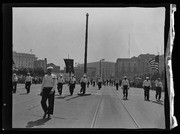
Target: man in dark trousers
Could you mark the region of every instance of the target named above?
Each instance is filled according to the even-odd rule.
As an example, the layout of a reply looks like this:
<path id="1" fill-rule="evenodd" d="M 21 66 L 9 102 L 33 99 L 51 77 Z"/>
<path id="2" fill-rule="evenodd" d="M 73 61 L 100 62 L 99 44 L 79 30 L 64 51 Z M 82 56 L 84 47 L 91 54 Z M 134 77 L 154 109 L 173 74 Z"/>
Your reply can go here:
<path id="1" fill-rule="evenodd" d="M 74 95 L 73 94 L 75 88 L 76 80 L 74 75 L 72 73 L 72 75 L 69 81 L 69 89 L 70 95 Z"/>
<path id="2" fill-rule="evenodd" d="M 27 95 L 30 91 L 30 89 L 32 82 L 32 76 L 31 78 L 30 73 L 27 73 L 27 75 L 25 81 L 25 87 L 27 91 Z"/>
<path id="3" fill-rule="evenodd" d="M 80 81 L 81 85 L 81 88 L 80 93 L 85 94 L 86 90 L 87 79 L 85 74 L 84 74 Z"/>
<path id="4" fill-rule="evenodd" d="M 102 81 L 101 77 L 99 77 L 97 82 L 98 86 L 99 91 L 102 87 Z"/>
<path id="5" fill-rule="evenodd" d="M 145 79 L 143 83 L 144 93 L 144 100 L 150 101 L 149 100 L 149 93 L 151 86 L 151 80 L 150 82 L 149 77 L 146 77 L 146 81 Z"/>
<path id="6" fill-rule="evenodd" d="M 119 84 L 119 80 L 117 78 L 115 81 L 116 90 L 118 90 Z"/>
<path id="7" fill-rule="evenodd" d="M 58 78 L 58 82 L 57 86 L 58 84 L 57 88 L 60 95 L 62 94 L 62 92 L 64 81 L 64 79 L 61 74 L 60 77 Z"/>
<path id="8" fill-rule="evenodd" d="M 160 78 L 158 78 L 155 82 L 156 93 L 155 97 L 157 101 L 160 101 L 161 97 L 161 93 L 163 89 L 163 85 L 161 81 L 160 82 Z"/>
<path id="9" fill-rule="evenodd" d="M 16 74 L 14 72 L 12 79 L 12 84 L 13 88 L 12 86 L 13 92 L 14 93 L 16 93 L 17 86 L 18 78 Z"/>
<path id="10" fill-rule="evenodd" d="M 50 66 L 50 67 L 47 68 L 47 75 L 44 76 L 42 83 L 41 89 L 41 93 L 40 93 L 42 97 L 41 101 L 41 105 L 43 109 L 44 113 L 43 119 L 44 117 L 45 119 L 47 114 L 49 119 L 50 117 L 50 113 L 52 116 L 54 109 L 54 99 L 55 91 L 57 83 L 57 80 L 56 75 L 52 74 L 52 69 L 54 68 Z M 46 102 L 48 99 L 48 107 L 46 103 Z"/>
<path id="11" fill-rule="evenodd" d="M 126 76 L 124 76 L 124 80 L 123 78 L 121 85 L 123 90 L 123 99 L 127 99 L 125 100 L 129 99 L 127 98 L 128 96 L 129 82 L 130 81 L 128 81 Z"/>

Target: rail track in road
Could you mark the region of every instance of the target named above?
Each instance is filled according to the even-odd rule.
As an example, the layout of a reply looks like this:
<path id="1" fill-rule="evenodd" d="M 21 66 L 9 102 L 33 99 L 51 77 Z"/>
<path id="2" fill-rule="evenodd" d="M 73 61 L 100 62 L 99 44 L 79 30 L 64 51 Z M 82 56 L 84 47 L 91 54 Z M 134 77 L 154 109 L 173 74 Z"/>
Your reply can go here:
<path id="1" fill-rule="evenodd" d="M 140 126 L 137 122 L 129 111 L 126 107 L 121 100 L 121 99 L 113 89 L 112 89 L 115 95 L 118 99 L 119 101 L 127 112 L 131 118 L 137 128 L 140 129 Z"/>
<path id="2" fill-rule="evenodd" d="M 104 90 L 102 89 L 100 90 L 103 90 L 100 96 L 96 109 L 93 119 L 91 124 L 91 128 L 95 128 L 97 120 L 98 120 L 98 116 L 100 112 L 100 109 L 101 105 L 104 92 Z M 139 130 L 140 126 L 129 111 L 128 110 L 121 100 L 119 96 L 117 94 L 113 89 L 110 89 L 114 91 L 113 92 L 119 101 L 121 106 L 122 105 L 123 106 L 125 110 L 128 114 L 136 127 L 137 127 Z"/>

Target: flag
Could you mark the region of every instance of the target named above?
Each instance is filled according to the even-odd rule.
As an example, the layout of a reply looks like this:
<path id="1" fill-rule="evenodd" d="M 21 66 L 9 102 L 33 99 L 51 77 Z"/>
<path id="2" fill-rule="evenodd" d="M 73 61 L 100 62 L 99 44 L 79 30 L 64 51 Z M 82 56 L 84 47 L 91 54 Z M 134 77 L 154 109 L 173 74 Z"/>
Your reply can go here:
<path id="1" fill-rule="evenodd" d="M 66 67 L 66 73 L 74 73 L 74 68 L 73 64 L 74 60 L 72 59 L 64 59 Z"/>
<path id="2" fill-rule="evenodd" d="M 159 71 L 159 55 L 156 56 L 152 59 L 149 61 L 150 65 L 150 67 L 153 69 L 151 70 L 155 70 Z"/>

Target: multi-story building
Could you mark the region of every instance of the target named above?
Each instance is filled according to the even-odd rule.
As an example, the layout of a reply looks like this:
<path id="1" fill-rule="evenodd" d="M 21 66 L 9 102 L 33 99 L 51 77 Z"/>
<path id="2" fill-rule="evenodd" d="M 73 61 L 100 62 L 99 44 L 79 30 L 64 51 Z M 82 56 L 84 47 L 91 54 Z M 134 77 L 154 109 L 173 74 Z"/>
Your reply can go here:
<path id="1" fill-rule="evenodd" d="M 121 79 L 125 76 L 126 76 L 130 79 L 132 79 L 137 76 L 149 76 L 154 73 L 150 66 L 149 61 L 157 55 L 149 54 L 142 54 L 137 57 L 127 58 L 118 58 L 116 62 L 115 69 L 115 77 Z M 164 55 L 160 55 L 159 58 L 159 73 L 161 74 L 164 69 Z"/>
<path id="2" fill-rule="evenodd" d="M 56 66 L 56 65 L 52 63 L 48 63 L 47 66 L 47 67 L 52 66 L 53 68 L 52 72 L 56 74 L 60 73 L 60 66 Z"/>
<path id="3" fill-rule="evenodd" d="M 37 58 L 34 54 L 22 53 L 18 53 L 15 51 L 13 51 L 13 60 L 15 64 L 16 68 L 34 68 L 34 61 L 38 60 L 37 59 Z"/>
<path id="4" fill-rule="evenodd" d="M 46 58 L 43 60 L 38 60 L 34 61 L 34 68 L 42 68 L 45 72 L 47 65 L 47 59 Z"/>
<path id="5" fill-rule="evenodd" d="M 100 76 L 104 79 L 109 79 L 114 77 L 115 73 L 115 62 L 110 62 L 103 60 L 95 62 L 87 63 L 87 68 L 90 67 L 94 68 L 96 69 L 95 76 L 95 77 L 99 77 Z M 84 66 L 84 64 L 80 64 L 77 66 L 82 67 Z"/>

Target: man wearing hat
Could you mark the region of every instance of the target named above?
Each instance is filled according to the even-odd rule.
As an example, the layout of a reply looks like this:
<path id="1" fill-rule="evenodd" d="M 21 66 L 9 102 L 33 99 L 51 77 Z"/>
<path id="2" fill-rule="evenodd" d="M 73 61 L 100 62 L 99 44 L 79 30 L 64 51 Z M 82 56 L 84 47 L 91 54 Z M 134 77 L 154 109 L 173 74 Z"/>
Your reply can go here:
<path id="1" fill-rule="evenodd" d="M 27 95 L 30 91 L 30 89 L 32 82 L 32 76 L 31 78 L 30 73 L 27 73 L 27 75 L 25 79 L 25 87 L 27 91 Z"/>
<path id="2" fill-rule="evenodd" d="M 163 85 L 161 81 L 160 82 L 160 78 L 159 78 L 155 81 L 156 95 L 155 97 L 157 101 L 160 101 L 161 97 L 161 92 L 163 88 Z"/>
<path id="3" fill-rule="evenodd" d="M 87 79 L 85 74 L 84 74 L 80 81 L 81 85 L 81 88 L 80 93 L 81 93 L 85 94 L 86 90 L 86 85 L 88 80 Z"/>
<path id="4" fill-rule="evenodd" d="M 73 94 L 75 88 L 76 80 L 74 75 L 72 74 L 70 79 L 69 82 L 69 89 L 70 95 L 74 95 Z"/>
<path id="5" fill-rule="evenodd" d="M 41 93 L 40 93 L 42 97 L 41 101 L 41 105 L 44 112 L 44 114 L 43 118 L 47 118 L 46 117 L 47 114 L 49 119 L 50 117 L 50 113 L 52 116 L 54 109 L 54 99 L 55 91 L 57 83 L 57 80 L 56 75 L 52 74 L 52 69 L 54 68 L 50 66 L 50 67 L 47 68 L 47 73 L 43 78 L 41 89 Z M 46 103 L 46 102 L 48 99 L 48 107 Z"/>
<path id="6" fill-rule="evenodd" d="M 99 91 L 102 87 L 102 81 L 101 77 L 99 77 L 97 82 L 98 86 Z"/>
<path id="7" fill-rule="evenodd" d="M 57 86 L 58 84 L 57 88 L 60 95 L 62 94 L 62 92 L 64 81 L 64 79 L 61 74 L 60 77 L 58 78 L 58 82 Z"/>
<path id="8" fill-rule="evenodd" d="M 122 79 L 121 87 L 123 90 L 123 99 L 127 99 L 128 95 L 129 83 L 129 81 L 128 81 L 126 76 L 125 75 L 123 81 Z"/>
<path id="9" fill-rule="evenodd" d="M 14 72 L 12 79 L 12 85 L 13 93 L 16 93 L 17 86 L 18 78 L 16 74 Z"/>
<path id="10" fill-rule="evenodd" d="M 145 79 L 143 83 L 144 93 L 144 100 L 150 101 L 149 100 L 149 91 L 151 87 L 151 80 L 150 82 L 149 77 L 146 77 L 146 81 Z"/>

